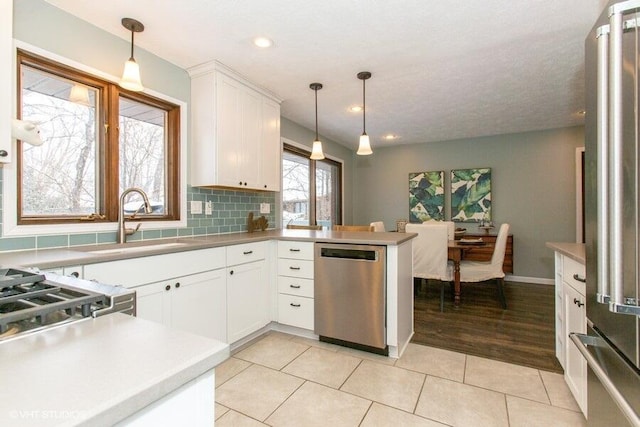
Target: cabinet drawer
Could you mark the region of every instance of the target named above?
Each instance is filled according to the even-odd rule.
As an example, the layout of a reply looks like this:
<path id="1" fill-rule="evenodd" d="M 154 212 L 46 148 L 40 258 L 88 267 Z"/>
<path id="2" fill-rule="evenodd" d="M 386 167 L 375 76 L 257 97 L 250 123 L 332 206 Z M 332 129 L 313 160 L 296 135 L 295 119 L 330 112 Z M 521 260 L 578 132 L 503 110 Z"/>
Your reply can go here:
<path id="1" fill-rule="evenodd" d="M 281 293 L 312 298 L 313 298 L 314 294 L 314 283 L 313 279 L 308 279 L 292 277 L 280 276 L 278 279 L 278 291 Z"/>
<path id="2" fill-rule="evenodd" d="M 566 256 L 563 256 L 563 278 L 564 282 L 568 284 L 574 288 L 579 293 L 584 296 L 586 293 L 586 285 L 584 281 L 586 277 L 585 272 L 585 265 Z"/>
<path id="3" fill-rule="evenodd" d="M 226 254 L 227 266 L 237 265 L 255 261 L 265 259 L 265 242 L 260 242 L 256 243 L 252 243 L 229 246 L 226 249 Z"/>
<path id="4" fill-rule="evenodd" d="M 278 299 L 278 319 L 279 323 L 289 325 L 306 329 L 313 330 L 314 326 L 314 301 L 312 298 L 308 298 L 279 294 Z"/>
<path id="5" fill-rule="evenodd" d="M 278 241 L 278 257 L 283 258 L 299 259 L 310 260 L 314 260 L 314 242 L 282 241 Z"/>
<path id="6" fill-rule="evenodd" d="M 278 259 L 278 275 L 283 276 L 303 278 L 314 279 L 314 265 L 313 261 L 306 260 L 284 259 L 280 258 L 282 259 Z"/>

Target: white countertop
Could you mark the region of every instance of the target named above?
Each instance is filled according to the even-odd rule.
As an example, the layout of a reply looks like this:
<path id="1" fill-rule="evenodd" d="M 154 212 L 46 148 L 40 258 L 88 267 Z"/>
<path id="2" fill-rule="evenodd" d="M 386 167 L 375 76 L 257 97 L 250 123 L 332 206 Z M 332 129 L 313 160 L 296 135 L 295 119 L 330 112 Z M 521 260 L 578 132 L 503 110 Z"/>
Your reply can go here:
<path id="1" fill-rule="evenodd" d="M 159 324 L 118 313 L 92 318 L 0 343 L 0 397 L 0 426 L 39 426 L 72 425 L 109 426 L 129 416 L 211 369 L 229 357 L 229 346 L 218 341 L 167 328 Z"/>
<path id="2" fill-rule="evenodd" d="M 585 244 L 579 243 L 557 242 L 547 242 L 546 246 L 583 264 L 586 264 L 585 248 Z"/>

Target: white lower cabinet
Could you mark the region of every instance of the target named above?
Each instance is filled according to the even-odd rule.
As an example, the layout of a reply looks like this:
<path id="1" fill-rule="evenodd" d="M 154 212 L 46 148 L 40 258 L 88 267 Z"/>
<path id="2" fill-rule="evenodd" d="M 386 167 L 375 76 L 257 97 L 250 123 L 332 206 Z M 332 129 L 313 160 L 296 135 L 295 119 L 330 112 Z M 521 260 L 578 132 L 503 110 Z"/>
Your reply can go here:
<path id="1" fill-rule="evenodd" d="M 144 319 L 158 322 L 170 327 L 227 342 L 226 314 L 226 285 L 225 268 L 196 274 L 136 287 L 137 297 L 137 316 Z"/>
<path id="2" fill-rule="evenodd" d="M 278 258 L 277 262 L 278 282 L 278 323 L 310 330 L 314 330 L 314 269 L 313 252 L 314 244 L 310 242 L 278 241 Z"/>
<path id="3" fill-rule="evenodd" d="M 570 332 L 586 334 L 586 306 L 585 265 L 557 251 L 555 256 L 556 268 L 555 286 L 556 310 L 556 355 L 564 370 L 564 378 L 579 407 L 586 416 L 587 412 L 587 365 L 586 361 L 569 337 Z"/>
<path id="4" fill-rule="evenodd" d="M 226 270 L 227 308 L 227 342 L 231 344 L 262 328 L 270 322 L 269 285 L 265 255 L 265 241 L 251 244 L 228 246 L 227 251 L 227 260 L 228 266 Z M 232 265 L 230 263 L 248 261 L 242 264 Z"/>

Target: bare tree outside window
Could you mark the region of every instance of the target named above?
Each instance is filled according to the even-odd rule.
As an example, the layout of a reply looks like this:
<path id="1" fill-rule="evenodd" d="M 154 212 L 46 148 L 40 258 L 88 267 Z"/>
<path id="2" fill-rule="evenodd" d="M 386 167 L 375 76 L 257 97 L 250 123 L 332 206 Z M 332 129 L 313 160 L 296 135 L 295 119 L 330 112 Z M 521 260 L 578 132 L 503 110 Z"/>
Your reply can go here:
<path id="1" fill-rule="evenodd" d="M 309 159 L 310 153 L 304 151 L 285 144 L 283 151 L 283 178 L 282 193 L 283 229 L 289 224 L 302 225 L 320 225 L 330 229 L 332 225 L 341 223 L 341 179 L 342 169 L 340 163 L 327 159 L 319 161 Z"/>
<path id="2" fill-rule="evenodd" d="M 84 87 L 86 97 L 83 102 L 74 102 L 70 100 L 70 94 L 74 84 L 64 79 L 42 73 L 23 66 L 22 118 L 38 123 L 41 133 L 41 138 L 47 142 L 40 146 L 22 145 L 22 214 L 34 216 L 41 215 L 85 215 L 97 211 L 96 202 L 95 162 L 96 158 L 96 90 Z"/>

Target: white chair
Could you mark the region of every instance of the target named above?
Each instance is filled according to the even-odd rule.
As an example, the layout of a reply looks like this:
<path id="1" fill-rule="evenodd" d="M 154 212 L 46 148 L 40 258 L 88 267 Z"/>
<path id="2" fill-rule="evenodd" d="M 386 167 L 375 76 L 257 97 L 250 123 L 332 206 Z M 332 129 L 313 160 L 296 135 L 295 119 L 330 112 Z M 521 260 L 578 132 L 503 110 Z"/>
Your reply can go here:
<path id="1" fill-rule="evenodd" d="M 502 224 L 499 230 L 491 260 L 489 262 L 471 261 L 462 260 L 460 263 L 460 282 L 481 282 L 496 279 L 500 301 L 503 309 L 507 308 L 504 290 L 504 280 L 505 274 L 502 268 L 506 249 L 507 239 L 510 227 L 509 224 Z"/>
<path id="2" fill-rule="evenodd" d="M 441 281 L 440 304 L 440 310 L 443 311 L 444 301 L 444 283 L 453 281 L 453 267 L 452 263 L 448 262 L 448 224 L 434 222 L 429 224 L 406 224 L 406 233 L 417 233 L 418 235 L 413 241 L 413 277 L 423 279 L 433 279 Z"/>
<path id="3" fill-rule="evenodd" d="M 455 238 L 455 223 L 452 221 L 446 221 L 431 220 L 421 223 L 424 225 L 446 225 L 447 227 L 448 240 L 454 240 Z"/>
<path id="4" fill-rule="evenodd" d="M 375 221 L 377 222 L 372 222 L 371 221 L 370 226 L 374 227 L 374 232 L 385 232 L 385 226 L 383 222 L 381 221 Z"/>

